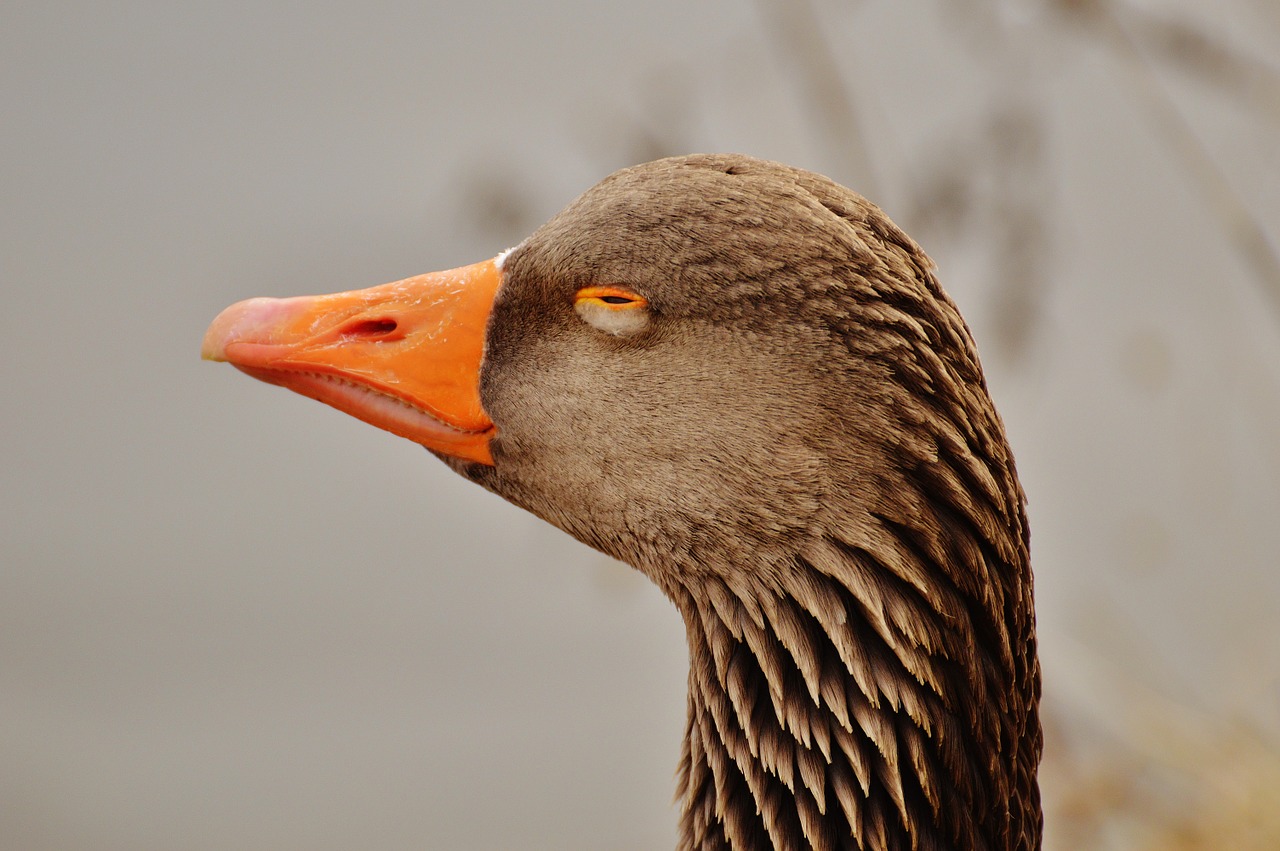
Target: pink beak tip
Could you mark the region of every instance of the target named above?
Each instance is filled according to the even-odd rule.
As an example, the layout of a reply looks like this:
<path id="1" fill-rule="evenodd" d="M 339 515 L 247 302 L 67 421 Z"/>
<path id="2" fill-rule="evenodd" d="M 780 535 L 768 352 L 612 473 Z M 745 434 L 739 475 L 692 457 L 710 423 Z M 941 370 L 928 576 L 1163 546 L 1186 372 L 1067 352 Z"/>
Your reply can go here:
<path id="1" fill-rule="evenodd" d="M 219 362 L 227 362 L 226 350 L 229 345 L 238 342 L 269 342 L 273 331 L 297 311 L 297 302 L 305 299 L 282 299 L 261 297 L 248 299 L 231 305 L 218 314 L 204 335 L 201 351 L 202 359 Z"/>

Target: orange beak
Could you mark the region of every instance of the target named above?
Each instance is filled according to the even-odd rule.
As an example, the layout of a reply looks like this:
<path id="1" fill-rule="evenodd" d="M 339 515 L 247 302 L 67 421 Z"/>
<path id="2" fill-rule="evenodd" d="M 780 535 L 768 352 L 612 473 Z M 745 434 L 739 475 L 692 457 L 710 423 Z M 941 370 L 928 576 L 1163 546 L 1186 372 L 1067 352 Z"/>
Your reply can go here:
<path id="1" fill-rule="evenodd" d="M 234 304 L 219 314 L 206 333 L 201 354 L 205 359 L 229 362 L 253 377 L 291 389 L 444 454 L 493 465 L 489 443 L 496 429 L 483 409 L 478 392 L 486 326 L 501 279 L 500 265 L 491 260 L 458 269 L 422 275 L 367 289 L 329 295 L 277 299 L 256 298 Z"/>

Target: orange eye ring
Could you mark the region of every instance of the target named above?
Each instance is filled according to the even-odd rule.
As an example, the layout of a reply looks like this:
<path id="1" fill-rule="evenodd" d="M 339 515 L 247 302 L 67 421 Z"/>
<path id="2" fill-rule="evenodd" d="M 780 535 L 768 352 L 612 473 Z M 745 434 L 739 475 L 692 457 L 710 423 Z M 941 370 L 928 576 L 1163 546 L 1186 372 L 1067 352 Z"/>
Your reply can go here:
<path id="1" fill-rule="evenodd" d="M 643 309 L 648 306 L 647 299 L 629 290 L 615 286 L 591 286 L 579 290 L 575 295 L 575 305 L 592 305 L 615 311 Z"/>

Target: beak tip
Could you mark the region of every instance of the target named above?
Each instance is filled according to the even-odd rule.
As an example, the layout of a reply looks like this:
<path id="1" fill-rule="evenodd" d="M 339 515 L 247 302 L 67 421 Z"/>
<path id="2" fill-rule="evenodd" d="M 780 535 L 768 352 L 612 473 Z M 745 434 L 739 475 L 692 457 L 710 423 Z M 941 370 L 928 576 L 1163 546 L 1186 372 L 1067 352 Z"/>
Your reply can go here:
<path id="1" fill-rule="evenodd" d="M 226 362 L 224 342 L 212 333 L 214 329 L 211 327 L 206 333 L 202 342 L 201 351 L 201 359 L 214 362 Z"/>
<path id="2" fill-rule="evenodd" d="M 241 308 L 241 302 L 227 308 L 220 313 L 210 325 L 206 331 L 201 344 L 201 356 L 204 361 L 226 362 L 226 348 L 228 344 L 237 338 L 236 327 L 243 312 Z"/>
<path id="3" fill-rule="evenodd" d="M 217 320 L 208 328 L 203 338 L 201 346 L 201 360 L 220 362 L 226 362 L 225 350 L 226 342 L 225 335 Z"/>
<path id="4" fill-rule="evenodd" d="M 227 362 L 226 348 L 233 343 L 245 341 L 268 341 L 275 325 L 287 317 L 295 299 L 251 298 L 231 305 L 218 314 L 207 330 L 202 341 L 201 356 L 204 361 Z"/>

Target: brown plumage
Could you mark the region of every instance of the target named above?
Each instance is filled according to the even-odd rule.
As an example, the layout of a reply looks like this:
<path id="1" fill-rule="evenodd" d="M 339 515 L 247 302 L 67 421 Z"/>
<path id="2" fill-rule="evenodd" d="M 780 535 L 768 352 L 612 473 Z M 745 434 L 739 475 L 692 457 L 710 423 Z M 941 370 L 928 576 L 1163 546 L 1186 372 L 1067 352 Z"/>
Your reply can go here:
<path id="1" fill-rule="evenodd" d="M 478 396 L 493 428 L 469 459 L 425 440 L 455 470 L 650 576 L 684 615 L 690 652 L 688 725 L 679 765 L 680 849 L 1031 849 L 1040 847 L 1038 672 L 1024 497 L 967 328 L 920 248 L 869 201 L 817 174 L 736 155 L 705 155 L 662 160 L 618 172 L 584 194 L 505 257 L 485 332 Z M 582 296 L 601 284 L 614 287 L 637 303 Z"/>

